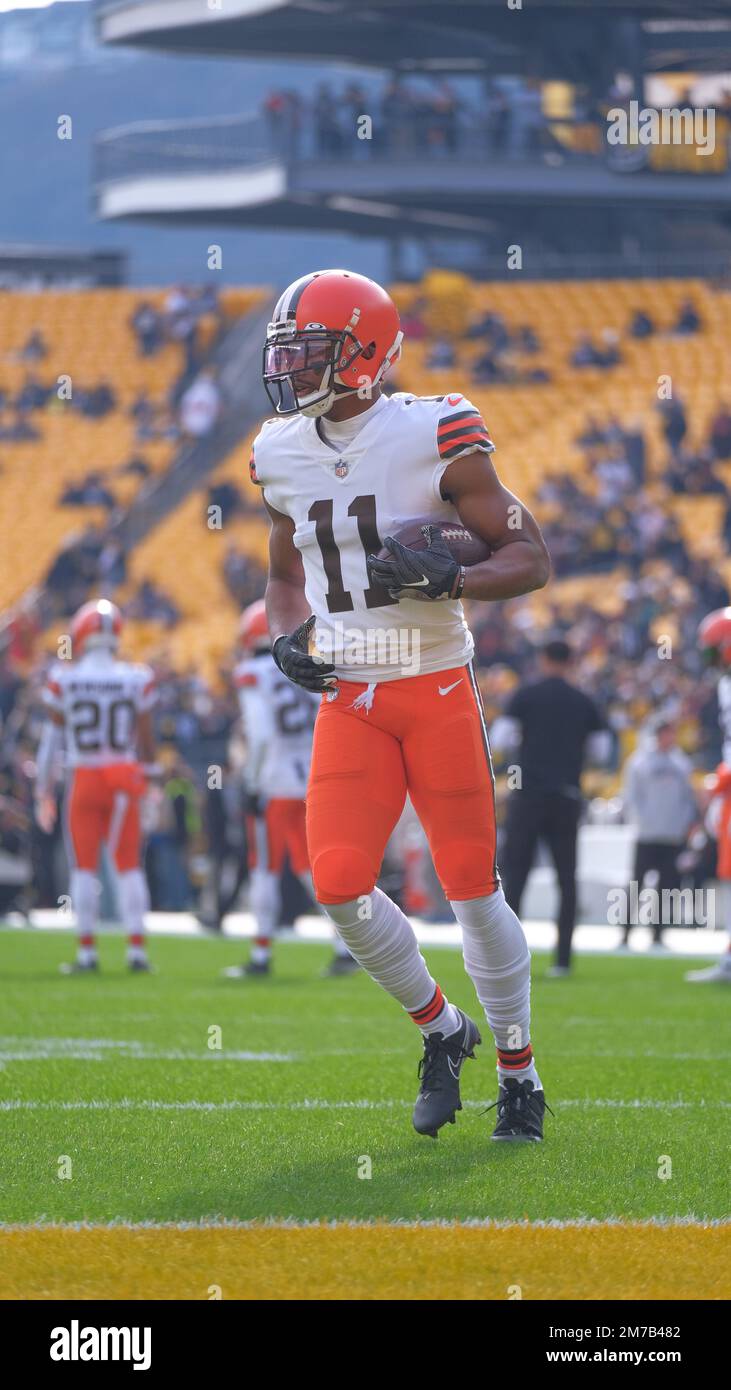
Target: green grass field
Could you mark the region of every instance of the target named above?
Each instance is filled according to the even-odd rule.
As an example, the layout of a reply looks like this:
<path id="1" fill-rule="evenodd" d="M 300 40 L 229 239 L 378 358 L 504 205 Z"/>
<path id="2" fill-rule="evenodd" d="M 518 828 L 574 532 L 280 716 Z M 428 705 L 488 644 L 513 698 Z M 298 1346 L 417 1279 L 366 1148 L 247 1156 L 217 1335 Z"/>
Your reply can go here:
<path id="1" fill-rule="evenodd" d="M 239 982 L 220 978 L 221 967 L 242 959 L 240 942 L 155 939 L 150 947 L 158 974 L 132 977 L 124 970 L 122 938 L 102 939 L 100 977 L 62 978 L 56 968 L 74 953 L 70 934 L 6 931 L 0 933 L 4 985 L 0 1080 L 3 1223 L 296 1219 L 417 1220 L 726 1217 L 729 1098 L 723 1087 L 729 997 L 722 986 L 692 988 L 683 983 L 684 961 L 583 956 L 571 981 L 544 981 L 545 957 L 534 961 L 534 1045 L 548 1100 L 554 1110 L 543 1147 L 491 1145 L 492 1116 L 479 1113 L 497 1094 L 490 1036 L 463 1072 L 464 1113 L 434 1141 L 417 1137 L 410 1124 L 421 1038 L 400 1009 L 363 975 L 336 981 L 317 978 L 329 952 L 323 945 L 280 945 L 274 979 Z M 427 953 L 432 970 L 454 1002 L 480 1016 L 458 952 L 436 949 Z M 221 1051 L 209 1049 L 210 1030 L 221 1029 Z M 71 1178 L 58 1177 L 64 1157 L 71 1160 Z M 371 1180 L 359 1177 L 369 1157 Z"/>

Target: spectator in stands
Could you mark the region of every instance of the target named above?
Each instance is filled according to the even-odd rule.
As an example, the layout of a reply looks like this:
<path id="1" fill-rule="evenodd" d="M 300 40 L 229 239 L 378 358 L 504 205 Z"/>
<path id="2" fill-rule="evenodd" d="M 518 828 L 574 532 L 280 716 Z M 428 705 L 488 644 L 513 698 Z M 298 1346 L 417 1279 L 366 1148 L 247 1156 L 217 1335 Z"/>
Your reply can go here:
<path id="1" fill-rule="evenodd" d="M 224 524 L 243 510 L 243 500 L 241 491 L 234 481 L 225 480 L 210 485 L 208 492 L 208 507 L 216 507 L 220 509 L 221 519 Z"/>
<path id="2" fill-rule="evenodd" d="M 338 110 L 339 104 L 329 83 L 321 82 L 317 87 L 313 104 L 314 128 L 316 154 L 325 157 L 331 157 L 340 153 L 343 142 L 343 134 L 340 127 Z"/>
<path id="3" fill-rule="evenodd" d="M 484 338 L 495 351 L 502 351 L 508 347 L 510 339 L 509 331 L 501 313 L 487 312 L 468 329 L 466 337 L 471 340 Z"/>
<path id="4" fill-rule="evenodd" d="M 702 615 L 715 609 L 728 606 L 731 601 L 729 597 L 729 591 L 724 581 L 715 573 L 707 559 L 695 558 L 690 564 L 687 574 L 688 582 L 693 592 L 694 598 Z"/>
<path id="5" fill-rule="evenodd" d="M 165 299 L 165 319 L 168 336 L 172 341 L 178 343 L 183 347 L 185 358 L 185 372 L 189 373 L 195 370 L 198 358 L 197 343 L 197 324 L 198 312 L 195 296 L 188 286 L 175 285 Z"/>
<path id="6" fill-rule="evenodd" d="M 137 620 L 160 622 L 166 627 L 174 627 L 180 619 L 180 612 L 172 600 L 149 579 L 145 579 L 140 583 L 137 593 L 126 606 L 124 611 L 126 617 Z"/>
<path id="7" fill-rule="evenodd" d="M 508 139 L 509 152 L 511 156 L 536 154 L 540 150 L 545 130 L 545 122 L 542 103 L 542 84 L 538 79 L 530 78 L 517 85 L 512 94 Z"/>
<path id="8" fill-rule="evenodd" d="M 635 309 L 629 328 L 629 333 L 632 338 L 639 340 L 646 339 L 654 333 L 655 327 L 653 320 L 647 312 L 641 309 Z"/>
<path id="9" fill-rule="evenodd" d="M 601 365 L 601 355 L 589 335 L 581 335 L 578 340 L 570 359 L 570 364 L 576 368 L 591 367 Z"/>
<path id="10" fill-rule="evenodd" d="M 100 473 L 91 472 L 81 483 L 67 485 L 60 499 L 60 505 L 89 506 L 101 506 L 113 509 L 116 504 L 116 500 L 110 490 L 103 485 Z"/>
<path id="11" fill-rule="evenodd" d="M 613 506 L 628 496 L 635 486 L 635 480 L 622 445 L 618 444 L 601 459 L 594 470 L 598 483 L 598 500 L 604 506 Z"/>
<path id="12" fill-rule="evenodd" d="M 133 454 L 130 459 L 118 466 L 115 471 L 121 475 L 132 475 L 141 478 L 149 477 L 152 470 L 150 465 L 144 457 L 140 455 Z"/>
<path id="13" fill-rule="evenodd" d="M 419 297 L 401 317 L 402 328 L 405 337 L 410 341 L 422 341 L 427 335 L 428 330 L 424 319 L 425 305 L 424 300 Z"/>
<path id="14" fill-rule="evenodd" d="M 117 587 L 125 582 L 126 576 L 126 556 L 124 548 L 119 540 L 113 536 L 109 536 L 106 540 L 99 556 L 97 571 L 100 590 L 105 595 L 112 593 Z"/>
<path id="15" fill-rule="evenodd" d="M 96 386 L 80 390 L 74 393 L 73 402 L 77 409 L 85 416 L 89 418 L 102 418 L 116 408 L 116 398 L 114 390 L 109 382 L 102 380 Z"/>
<path id="16" fill-rule="evenodd" d="M 492 350 L 488 350 L 474 361 L 472 368 L 472 381 L 477 384 L 490 384 L 500 381 L 503 375 L 499 360 Z"/>
<path id="17" fill-rule="evenodd" d="M 663 434 L 673 457 L 678 454 L 687 432 L 687 419 L 684 405 L 682 399 L 677 395 L 665 400 L 659 400 L 656 407 L 661 416 Z"/>
<path id="18" fill-rule="evenodd" d="M 382 146 L 388 150 L 403 151 L 413 148 L 420 130 L 416 114 L 414 97 L 407 84 L 397 77 L 387 84 L 381 99 L 379 127 L 383 134 Z"/>
<path id="19" fill-rule="evenodd" d="M 541 349 L 541 344 L 538 336 L 530 325 L 523 324 L 517 330 L 515 344 L 518 349 L 522 352 L 531 355 L 538 353 Z"/>
<path id="20" fill-rule="evenodd" d="M 606 442 L 606 433 L 594 416 L 588 416 L 581 433 L 576 438 L 576 443 L 582 447 L 589 448 L 602 444 Z"/>
<path id="21" fill-rule="evenodd" d="M 622 361 L 618 334 L 612 328 L 604 328 L 601 333 L 603 346 L 596 350 L 596 365 L 603 369 L 613 368 Z"/>
<path id="22" fill-rule="evenodd" d="M 35 441 L 41 438 L 41 433 L 23 413 L 16 413 L 14 417 L 12 416 L 0 422 L 0 440 L 17 443 Z"/>
<path id="23" fill-rule="evenodd" d="M 252 557 L 231 544 L 226 551 L 223 566 L 223 574 L 227 589 L 236 603 L 238 608 L 242 609 L 263 595 L 265 581 L 265 573 Z"/>
<path id="24" fill-rule="evenodd" d="M 129 409 L 129 414 L 136 422 L 136 433 L 138 441 L 148 440 L 155 437 L 155 420 L 157 408 L 147 392 L 146 388 L 142 388 Z"/>
<path id="25" fill-rule="evenodd" d="M 165 340 L 163 320 L 159 312 L 149 300 L 143 300 L 138 303 L 130 318 L 130 325 L 137 338 L 138 350 L 142 356 L 151 356 L 157 353 Z"/>
<path id="26" fill-rule="evenodd" d="M 28 374 L 23 385 L 17 394 L 14 403 L 16 410 L 23 413 L 30 412 L 41 409 L 45 406 L 51 393 L 51 387 L 44 386 L 35 375 Z"/>
<path id="27" fill-rule="evenodd" d="M 724 461 L 731 458 L 731 411 L 725 402 L 720 402 L 712 422 L 710 433 L 710 443 L 715 459 Z"/>
<path id="28" fill-rule="evenodd" d="M 624 432 L 623 440 L 626 456 L 637 485 L 643 487 L 645 479 L 646 459 L 645 439 L 641 420 L 630 421 Z"/>
<path id="29" fill-rule="evenodd" d="M 672 330 L 677 336 L 689 336 L 695 334 L 700 330 L 702 323 L 700 316 L 691 299 L 686 299 L 680 306 L 677 318 Z"/>
<path id="30" fill-rule="evenodd" d="M 180 404 L 180 424 L 184 434 L 193 439 L 201 439 L 212 433 L 219 418 L 222 403 L 214 368 L 208 367 L 202 371 L 183 395 Z"/>
<path id="31" fill-rule="evenodd" d="M 443 370 L 451 368 L 455 365 L 455 351 L 453 343 L 445 338 L 435 338 L 429 350 L 425 364 L 428 370 Z"/>
<path id="32" fill-rule="evenodd" d="M 46 357 L 49 349 L 41 331 L 35 328 L 30 334 L 19 354 L 20 360 L 31 361 L 39 361 Z"/>

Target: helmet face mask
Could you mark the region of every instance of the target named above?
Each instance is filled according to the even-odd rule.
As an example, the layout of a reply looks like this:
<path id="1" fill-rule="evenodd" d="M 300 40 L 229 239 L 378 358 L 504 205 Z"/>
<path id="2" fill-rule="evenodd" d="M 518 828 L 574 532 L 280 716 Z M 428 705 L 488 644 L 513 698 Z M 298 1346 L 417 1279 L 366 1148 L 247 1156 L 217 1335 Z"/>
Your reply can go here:
<path id="1" fill-rule="evenodd" d="M 290 332 L 272 324 L 269 328 L 263 352 L 263 380 L 268 397 L 278 415 L 303 414 L 315 417 L 325 413 L 331 408 L 339 385 L 338 372 L 350 366 L 362 351 L 361 343 L 349 332 L 333 333 L 318 329 Z"/>

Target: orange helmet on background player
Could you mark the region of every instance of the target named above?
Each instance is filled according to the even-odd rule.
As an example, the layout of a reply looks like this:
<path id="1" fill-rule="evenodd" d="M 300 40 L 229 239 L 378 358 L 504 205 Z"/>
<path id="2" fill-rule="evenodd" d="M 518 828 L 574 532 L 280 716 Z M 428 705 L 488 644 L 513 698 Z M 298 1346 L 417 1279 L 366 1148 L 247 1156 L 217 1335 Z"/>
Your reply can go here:
<path id="1" fill-rule="evenodd" d="M 357 392 L 365 384 L 375 387 L 400 355 L 402 338 L 398 310 L 387 292 L 372 279 L 340 268 L 309 273 L 292 283 L 280 297 L 267 330 L 263 356 L 263 379 L 267 394 L 278 415 L 303 414 L 315 417 L 328 412 L 338 394 Z"/>
<path id="2" fill-rule="evenodd" d="M 698 642 L 707 664 L 722 667 L 731 667 L 731 606 L 710 612 L 701 623 L 698 630 Z"/>
<path id="3" fill-rule="evenodd" d="M 116 650 L 123 625 L 122 615 L 117 606 L 107 599 L 89 601 L 79 609 L 72 620 L 71 627 L 72 649 L 73 656 L 77 657 L 88 651 L 96 648 Z"/>
<path id="4" fill-rule="evenodd" d="M 270 650 L 270 635 L 264 600 L 259 600 L 247 607 L 242 613 L 239 621 L 238 640 L 240 647 L 245 651 Z"/>

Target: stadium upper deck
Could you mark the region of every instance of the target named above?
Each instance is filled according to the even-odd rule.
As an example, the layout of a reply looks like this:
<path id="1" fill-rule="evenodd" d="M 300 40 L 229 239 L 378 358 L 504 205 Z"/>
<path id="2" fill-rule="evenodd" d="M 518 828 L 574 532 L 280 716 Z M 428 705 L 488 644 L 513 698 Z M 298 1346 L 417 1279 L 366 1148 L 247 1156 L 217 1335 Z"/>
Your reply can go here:
<path id="1" fill-rule="evenodd" d="M 372 0 L 356 9 L 345 0 L 320 0 L 316 7 L 308 0 L 227 0 L 217 8 L 200 5 L 199 0 L 97 0 L 97 26 L 101 41 L 234 56 L 352 60 L 355 54 L 360 65 L 406 70 L 424 65 L 428 70 L 520 73 L 587 81 L 587 53 L 600 83 L 613 64 L 632 70 L 641 62 L 648 72 L 669 66 L 718 69 L 731 64 L 731 25 L 725 0 L 625 0 L 619 5 L 600 0 L 531 0 L 529 25 L 503 0 Z"/>

